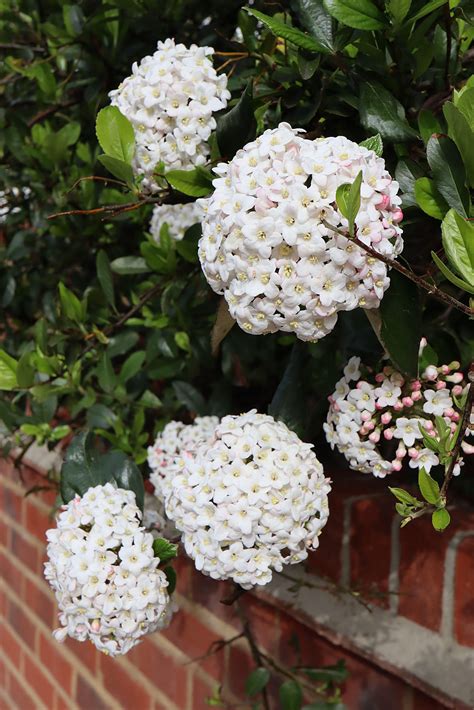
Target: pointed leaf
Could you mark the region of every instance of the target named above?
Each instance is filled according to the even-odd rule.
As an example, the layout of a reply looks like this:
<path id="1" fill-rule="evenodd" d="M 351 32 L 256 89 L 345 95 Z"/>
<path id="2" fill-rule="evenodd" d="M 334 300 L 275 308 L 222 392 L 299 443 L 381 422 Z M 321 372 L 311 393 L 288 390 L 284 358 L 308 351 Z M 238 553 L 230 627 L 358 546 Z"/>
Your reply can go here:
<path id="1" fill-rule="evenodd" d="M 385 16 L 371 0 L 324 0 L 324 4 L 328 12 L 336 19 L 340 22 L 354 29 L 369 30 L 383 29 L 388 24 Z"/>
<path id="2" fill-rule="evenodd" d="M 270 673 L 268 669 L 264 667 L 259 667 L 254 670 L 247 678 L 245 684 L 245 689 L 246 695 L 251 696 L 255 695 L 263 690 L 267 684 L 270 678 Z"/>
<path id="3" fill-rule="evenodd" d="M 164 538 L 156 538 L 153 542 L 153 548 L 155 557 L 159 557 L 160 563 L 165 563 L 177 557 L 178 551 L 178 545 L 170 542 Z"/>
<path id="4" fill-rule="evenodd" d="M 436 253 L 432 251 L 431 255 L 434 261 L 440 270 L 447 279 L 452 283 L 458 287 L 468 292 L 474 294 L 474 287 L 462 279 L 453 274 L 450 270 L 441 260 Z"/>
<path id="5" fill-rule="evenodd" d="M 449 209 L 449 207 L 445 200 L 436 188 L 434 181 L 426 177 L 423 177 L 416 180 L 415 185 L 415 196 L 418 204 L 424 212 L 435 219 L 442 220 L 444 216 Z"/>
<path id="6" fill-rule="evenodd" d="M 433 504 L 437 504 L 439 500 L 440 490 L 438 483 L 426 472 L 424 468 L 420 468 L 418 476 L 418 482 L 420 490 L 425 500 L 429 503 Z"/>
<path id="7" fill-rule="evenodd" d="M 378 82 L 362 82 L 360 94 L 359 109 L 361 121 L 366 130 L 380 133 L 382 138 L 393 142 L 403 142 L 417 137 L 416 132 L 411 128 L 406 119 L 403 106 L 392 94 Z"/>
<path id="8" fill-rule="evenodd" d="M 334 33 L 333 29 L 334 21 L 324 7 L 323 0 L 296 0 L 295 4 L 297 13 L 304 28 L 309 31 L 314 38 L 324 47 L 329 51 L 334 51 Z"/>
<path id="9" fill-rule="evenodd" d="M 474 130 L 469 124 L 469 120 L 461 110 L 451 102 L 446 102 L 443 107 L 443 112 L 448 125 L 448 133 L 455 143 L 462 157 L 470 185 L 474 187 Z"/>
<path id="10" fill-rule="evenodd" d="M 417 377 L 419 344 L 421 339 L 421 303 L 417 287 L 414 283 L 398 272 L 392 270 L 390 274 L 390 285 L 383 298 L 379 309 L 382 320 L 382 324 L 380 336 L 383 343 L 394 364 L 403 372 L 413 377 Z"/>
<path id="11" fill-rule="evenodd" d="M 166 180 L 173 188 L 186 195 L 196 197 L 206 197 L 212 190 L 212 175 L 203 169 L 196 168 L 191 170 L 174 170 L 168 171 L 165 175 Z"/>
<path id="12" fill-rule="evenodd" d="M 222 155 L 229 159 L 234 156 L 238 149 L 255 138 L 256 132 L 256 123 L 253 106 L 253 89 L 252 82 L 249 82 L 242 94 L 237 104 L 219 119 L 216 132 L 218 145 Z"/>
<path id="13" fill-rule="evenodd" d="M 464 219 L 458 214 L 454 210 L 450 210 L 446 215 L 442 224 L 442 240 L 444 249 L 450 263 L 456 270 L 464 280 L 468 282 L 470 286 L 474 287 L 474 224 Z"/>
<path id="14" fill-rule="evenodd" d="M 16 373 L 18 364 L 18 362 L 2 349 L 0 349 L 0 390 L 7 391 L 13 390 L 18 385 Z"/>
<path id="15" fill-rule="evenodd" d="M 328 48 L 323 44 L 315 39 L 311 36 L 306 34 L 299 30 L 259 11 L 248 8 L 243 8 L 250 14 L 263 23 L 276 37 L 280 37 L 303 49 L 314 52 L 328 53 Z"/>
<path id="16" fill-rule="evenodd" d="M 96 259 L 96 268 L 99 281 L 105 296 L 109 304 L 115 309 L 115 297 L 112 273 L 109 258 L 104 250 L 99 250 Z"/>
<path id="17" fill-rule="evenodd" d="M 281 710 L 300 710 L 303 702 L 303 695 L 301 687 L 296 681 L 288 680 L 281 685 L 279 691 L 280 705 L 281 703 Z"/>
<path id="18" fill-rule="evenodd" d="M 131 163 L 135 150 L 135 140 L 133 126 L 116 106 L 108 106 L 100 111 L 96 120 L 96 132 L 99 143 L 102 148 L 107 155 L 129 164 Z"/>
<path id="19" fill-rule="evenodd" d="M 374 151 L 378 157 L 382 157 L 383 153 L 383 144 L 382 139 L 379 132 L 376 134 L 366 139 L 358 145 L 365 147 L 370 150 Z"/>
<path id="20" fill-rule="evenodd" d="M 468 191 L 465 184 L 466 178 L 462 159 L 456 146 L 452 140 L 445 136 L 432 136 L 429 140 L 427 146 L 427 159 L 433 174 L 434 181 L 438 190 L 449 205 L 466 218 L 468 216 L 470 200 Z"/>

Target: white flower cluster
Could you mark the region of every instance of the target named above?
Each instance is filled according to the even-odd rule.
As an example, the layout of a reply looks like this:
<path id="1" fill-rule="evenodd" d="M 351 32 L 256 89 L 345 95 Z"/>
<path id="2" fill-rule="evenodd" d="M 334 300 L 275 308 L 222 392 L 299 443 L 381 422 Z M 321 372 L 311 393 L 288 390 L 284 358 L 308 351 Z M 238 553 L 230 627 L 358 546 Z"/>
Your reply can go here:
<path id="1" fill-rule="evenodd" d="M 206 212 L 199 252 L 202 267 L 209 283 L 216 292 L 224 294 L 231 314 L 243 329 L 254 335 L 282 331 L 295 333 L 300 339 L 314 341 L 323 337 L 334 328 L 340 310 L 377 307 L 389 283 L 386 266 L 328 227 L 324 222 L 340 230 L 347 230 L 349 222 L 340 214 L 335 201 L 337 188 L 342 184 L 352 182 L 362 170 L 361 207 L 356 219 L 357 238 L 386 256 L 396 257 L 402 249 L 401 229 L 397 225 L 403 216 L 399 206 L 398 186 L 385 169 L 384 161 L 373 152 L 342 137 L 306 140 L 287 124 L 281 123 L 278 128 L 267 131 L 240 150 L 229 164 L 219 164 L 214 170 L 220 177 L 212 182 L 216 189 L 211 197 L 201 201 Z"/>
<path id="2" fill-rule="evenodd" d="M 187 229 L 195 224 L 200 222 L 203 216 L 202 208 L 195 202 L 181 204 L 165 204 L 161 205 L 157 204 L 154 208 L 150 225 L 150 233 L 158 244 L 160 241 L 160 233 L 162 226 L 167 223 L 170 237 L 176 241 L 181 241 Z"/>
<path id="3" fill-rule="evenodd" d="M 183 534 L 182 538 L 186 551 L 195 561 L 197 569 L 216 579 L 231 579 L 246 589 L 271 582 L 272 570 L 281 571 L 284 564 L 297 563 L 307 558 L 307 548 L 316 548 L 319 543 L 318 537 L 328 518 L 328 494 L 331 482 L 324 477 L 322 467 L 309 444 L 304 443 L 281 422 L 253 410 L 245 414 L 224 417 L 215 430 L 215 443 L 202 445 L 193 456 L 186 458 L 183 470 L 173 478 L 171 492 L 166 502 L 166 512 Z"/>
<path id="4" fill-rule="evenodd" d="M 217 75 L 210 58 L 214 51 L 211 47 L 185 46 L 168 39 L 158 43 L 155 53 L 132 65 L 132 75 L 126 78 L 118 88 L 110 93 L 111 101 L 132 124 L 135 132 L 136 148 L 133 166 L 136 173 L 144 176 L 142 186 L 145 190 L 156 191 L 157 185 L 153 178 L 154 169 L 159 162 L 163 162 L 167 169 L 187 169 L 206 163 L 209 155 L 208 138 L 217 125 L 212 113 L 224 109 L 230 96 L 226 74 Z"/>
<path id="5" fill-rule="evenodd" d="M 216 428 L 219 422 L 219 418 L 214 416 L 197 417 L 190 426 L 178 421 L 169 422 L 158 436 L 154 444 L 148 448 L 148 463 L 151 469 L 150 480 L 155 488 L 155 494 L 158 498 L 166 501 L 170 493 L 173 479 L 184 469 L 186 459 L 193 455 L 197 448 L 204 443 L 210 445 L 213 441 Z"/>
<path id="6" fill-rule="evenodd" d="M 62 627 L 54 632 L 56 639 L 62 641 L 67 635 L 80 641 L 90 640 L 99 650 L 115 656 L 128 652 L 144 635 L 165 627 L 170 619 L 172 610 L 167 590 L 168 582 L 164 573 L 156 568 L 161 560 L 154 556 L 152 535 L 144 531 L 140 524 L 141 514 L 132 491 L 118 489 L 108 483 L 90 488 L 82 498 L 76 497 L 64 507 L 58 518 L 57 528 L 47 531 L 49 561 L 45 563 L 45 576 L 55 592 L 60 611 L 59 617 Z"/>
<path id="7" fill-rule="evenodd" d="M 324 428 L 327 441 L 344 455 L 352 469 L 382 478 L 391 473 L 402 469 L 404 460 L 408 460 L 411 468 L 423 468 L 428 472 L 440 462 L 436 453 L 425 447 L 420 425 L 433 437 L 440 440 L 435 424 L 435 416 L 443 417 L 452 432 L 456 430 L 460 417 L 453 399 L 462 395 L 466 386 L 462 372 L 458 372 L 459 362 L 454 362 L 440 367 L 428 366 L 418 380 L 406 380 L 401 373 L 388 366 L 378 373 L 361 364 L 359 357 L 352 357 L 344 369 L 344 375 L 337 384 L 335 392 L 329 397 L 330 407 Z M 463 442 L 464 453 L 474 453 L 474 446 Z M 461 460 L 454 469 L 455 476 L 460 472 Z"/>

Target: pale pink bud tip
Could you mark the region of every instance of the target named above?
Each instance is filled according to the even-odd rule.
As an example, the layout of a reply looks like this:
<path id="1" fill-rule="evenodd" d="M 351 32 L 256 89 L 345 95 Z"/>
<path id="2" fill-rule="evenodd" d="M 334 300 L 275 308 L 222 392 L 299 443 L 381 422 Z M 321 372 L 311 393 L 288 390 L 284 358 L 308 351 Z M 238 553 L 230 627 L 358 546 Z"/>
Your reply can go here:
<path id="1" fill-rule="evenodd" d="M 386 425 L 389 424 L 392 418 L 392 416 L 390 412 L 386 412 L 381 416 L 381 420 L 382 424 Z"/>
<path id="2" fill-rule="evenodd" d="M 393 429 L 385 429 L 383 433 L 384 438 L 389 441 L 393 439 Z"/>
<path id="3" fill-rule="evenodd" d="M 405 407 L 409 407 L 413 406 L 414 402 L 412 398 L 407 396 L 402 398 L 402 402 Z"/>
<path id="4" fill-rule="evenodd" d="M 402 463 L 398 460 L 394 460 L 392 463 L 392 469 L 395 471 L 400 471 L 402 468 Z"/>

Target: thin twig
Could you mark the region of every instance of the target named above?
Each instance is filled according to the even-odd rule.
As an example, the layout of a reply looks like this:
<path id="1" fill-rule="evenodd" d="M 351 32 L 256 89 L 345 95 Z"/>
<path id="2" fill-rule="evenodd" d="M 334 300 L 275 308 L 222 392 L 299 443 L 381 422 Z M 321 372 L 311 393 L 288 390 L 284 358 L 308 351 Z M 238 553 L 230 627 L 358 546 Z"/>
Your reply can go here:
<path id="1" fill-rule="evenodd" d="M 251 654 L 257 667 L 261 667 L 263 663 L 264 654 L 260 651 L 253 635 L 250 623 L 245 614 L 239 602 L 237 602 L 236 609 L 243 626 L 243 634 L 247 640 L 250 648 Z M 265 686 L 261 692 L 262 696 L 263 706 L 265 710 L 270 710 L 270 706 L 267 689 Z"/>
<path id="2" fill-rule="evenodd" d="M 234 584 L 232 593 L 228 596 L 220 600 L 220 603 L 224 605 L 229 606 L 233 605 L 242 595 L 246 593 L 247 590 L 243 589 L 239 584 Z"/>
<path id="3" fill-rule="evenodd" d="M 445 21 L 445 28 L 447 41 L 446 44 L 445 70 L 444 75 L 446 87 L 449 90 L 451 90 L 450 77 L 450 65 L 452 42 L 451 22 L 450 5 L 447 1 L 444 7 Z"/>
<path id="4" fill-rule="evenodd" d="M 354 243 L 373 257 L 385 263 L 385 264 L 401 273 L 426 291 L 435 298 L 456 308 L 469 316 L 474 316 L 474 310 L 467 306 L 429 282 L 422 277 L 418 276 L 398 262 L 378 252 L 360 240 L 356 236 L 352 237 L 323 219 L 322 222 L 326 227 L 339 234 Z"/>
<path id="5" fill-rule="evenodd" d="M 74 99 L 69 101 L 62 104 L 51 106 L 44 110 L 38 113 L 28 122 L 27 126 L 30 128 L 56 112 L 74 105 L 79 103 L 79 99 Z"/>

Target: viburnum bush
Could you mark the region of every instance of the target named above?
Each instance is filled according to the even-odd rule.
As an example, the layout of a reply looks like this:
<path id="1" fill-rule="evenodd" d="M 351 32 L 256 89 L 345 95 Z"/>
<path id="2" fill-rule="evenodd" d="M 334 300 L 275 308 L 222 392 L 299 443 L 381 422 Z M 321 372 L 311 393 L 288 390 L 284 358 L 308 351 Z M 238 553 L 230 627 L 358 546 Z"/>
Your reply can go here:
<path id="1" fill-rule="evenodd" d="M 61 631 L 118 654 L 170 618 L 174 578 L 171 562 L 182 532 L 183 549 L 207 575 L 234 580 L 240 590 L 265 583 L 288 562 L 297 562 L 316 546 L 331 507 L 330 483 L 324 475 L 344 466 L 356 477 L 373 473 L 394 496 L 402 524 L 429 513 L 437 531 L 450 524 L 449 505 L 455 495 L 472 500 L 473 488 L 466 474 L 472 452 L 474 256 L 473 14 L 469 2 L 294 0 L 288 3 L 180 0 L 108 0 L 106 4 L 0 0 L 1 73 L 0 266 L 0 416 L 3 453 L 21 459 L 33 442 L 67 451 L 60 475 L 48 471 L 43 486 L 58 490 L 59 521 L 49 534 L 47 576 L 59 597 Z M 266 708 L 271 665 L 249 682 Z M 339 703 L 339 692 L 330 683 L 312 690 Z M 155 505 L 144 497 L 144 479 L 154 484 Z M 282 708 L 289 692 L 283 677 Z M 63 553 L 74 540 L 73 559 Z M 405 487 L 416 484 L 419 497 Z"/>

